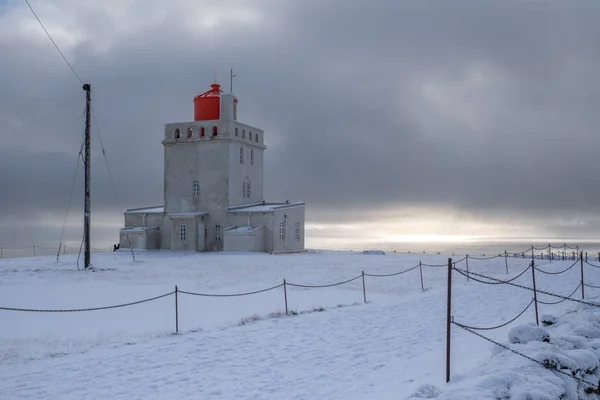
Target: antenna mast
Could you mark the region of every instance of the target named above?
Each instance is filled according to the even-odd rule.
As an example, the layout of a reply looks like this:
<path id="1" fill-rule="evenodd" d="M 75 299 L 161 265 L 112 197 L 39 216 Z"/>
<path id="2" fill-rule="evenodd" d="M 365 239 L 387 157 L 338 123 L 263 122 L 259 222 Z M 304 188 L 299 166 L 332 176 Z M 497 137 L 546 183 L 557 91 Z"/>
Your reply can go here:
<path id="1" fill-rule="evenodd" d="M 91 217 L 90 198 L 90 166 L 91 160 L 90 119 L 91 95 L 91 84 L 84 84 L 83 89 L 86 93 L 86 106 L 85 113 L 86 117 L 85 126 L 84 162 L 85 168 L 84 206 L 84 268 L 87 269 L 90 267 L 90 221 Z"/>
<path id="2" fill-rule="evenodd" d="M 233 69 L 231 69 L 230 72 L 230 93 L 233 93 L 233 78 L 237 76 L 233 73 Z"/>

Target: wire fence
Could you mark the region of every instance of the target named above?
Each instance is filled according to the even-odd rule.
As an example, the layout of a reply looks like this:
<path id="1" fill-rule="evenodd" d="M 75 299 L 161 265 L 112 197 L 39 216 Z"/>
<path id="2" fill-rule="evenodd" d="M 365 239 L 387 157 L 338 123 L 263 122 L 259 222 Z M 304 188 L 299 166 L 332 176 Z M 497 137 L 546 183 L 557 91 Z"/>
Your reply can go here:
<path id="1" fill-rule="evenodd" d="M 75 247 L 63 245 L 59 246 L 44 246 L 32 245 L 30 246 L 0 246 L 0 259 L 5 258 L 13 258 L 32 257 L 56 255 L 75 254 L 79 253 L 81 249 L 80 247 Z M 114 248 L 92 248 L 91 252 L 110 252 L 114 250 Z"/>
<path id="2" fill-rule="evenodd" d="M 600 268 L 600 265 L 591 264 L 588 260 L 588 255 L 581 251 L 574 258 L 574 262 L 568 267 L 559 271 L 548 271 L 535 266 L 534 246 L 532 246 L 531 260 L 528 267 L 511 279 L 506 280 L 468 270 L 468 256 L 466 260 L 466 269 L 457 267 L 457 263 L 448 258 L 448 286 L 447 319 L 446 362 L 446 381 L 450 382 L 451 326 L 453 325 L 505 349 L 519 356 L 534 362 L 552 371 L 570 377 L 583 387 L 584 392 L 600 394 L 600 383 L 593 383 L 575 375 L 575 370 L 570 373 L 566 370 L 558 368 L 556 364 L 545 360 L 538 360 L 506 345 L 493 340 L 477 331 L 489 331 L 499 329 L 507 326 L 519 319 L 533 304 L 535 311 L 536 324 L 539 325 L 539 317 L 538 304 L 549 305 L 556 305 L 568 301 L 600 308 L 600 304 L 585 300 L 585 287 L 600 289 L 600 286 L 585 284 L 584 266 L 588 265 L 595 268 Z M 452 275 L 453 271 L 466 277 L 468 281 L 472 280 L 478 283 L 488 285 L 507 285 L 530 291 L 534 294 L 532 299 L 515 317 L 496 325 L 485 327 L 471 326 L 465 323 L 456 322 L 452 313 Z M 562 295 L 537 288 L 536 272 L 551 276 L 563 275 L 578 265 L 580 269 L 580 280 L 575 288 L 567 295 Z M 529 286 L 514 282 L 524 275 L 527 271 L 531 271 L 532 286 Z M 554 301 L 543 301 L 538 299 L 539 294 L 549 296 L 560 300 Z M 581 289 L 581 298 L 572 297 Z M 550 251 L 553 247 L 549 246 L 543 249 Z M 503 257 L 508 257 L 506 252 Z M 567 257 L 561 259 L 566 261 Z"/>
<path id="3" fill-rule="evenodd" d="M 450 360 L 451 326 L 455 325 L 482 338 L 498 345 L 514 353 L 560 373 L 564 372 L 504 345 L 482 335 L 477 331 L 489 331 L 506 327 L 524 315 L 534 305 L 536 322 L 539 326 L 538 304 L 553 305 L 568 301 L 584 304 L 594 307 L 600 307 L 600 304 L 585 300 L 585 287 L 600 289 L 600 286 L 585 283 L 584 265 L 597 269 L 600 265 L 591 263 L 582 250 L 570 266 L 559 271 L 550 271 L 535 265 L 535 249 L 532 245 L 529 256 L 531 260 L 525 268 L 509 279 L 502 279 L 470 270 L 469 262 L 487 261 L 498 258 L 505 258 L 506 274 L 509 274 L 508 259 L 510 254 L 525 254 L 505 252 L 496 256 L 474 257 L 468 255 L 456 261 L 448 258 L 448 264 L 430 264 L 421 262 L 407 269 L 390 273 L 365 273 L 337 282 L 321 284 L 307 284 L 292 282 L 283 279 L 281 283 L 253 291 L 232 293 L 206 293 L 181 290 L 176 285 L 173 291 L 152 297 L 120 304 L 85 308 L 57 309 L 12 307 L 0 306 L 0 311 L 44 313 L 67 313 L 100 311 L 134 306 L 173 296 L 174 300 L 175 332 L 179 333 L 179 295 L 189 296 L 223 298 L 251 296 L 280 289 L 282 289 L 282 304 L 285 308 L 285 314 L 290 315 L 288 304 L 288 288 L 313 289 L 323 289 L 346 285 L 361 279 L 363 303 L 367 303 L 366 278 L 377 279 L 397 276 L 409 273 L 418 269 L 421 289 L 425 290 L 424 283 L 423 268 L 437 269 L 448 268 L 447 340 L 446 361 L 446 380 L 450 381 Z M 532 292 L 534 297 L 515 317 L 492 326 L 481 327 L 455 322 L 451 313 L 452 307 L 452 276 L 453 272 L 477 283 L 488 285 L 508 285 Z M 551 276 L 558 276 L 566 273 L 578 265 L 580 269 L 580 282 L 567 296 L 536 288 L 536 272 Z M 587 390 L 600 390 L 596 385 L 566 373 L 585 386 Z M 515 282 L 529 271 L 531 272 L 532 286 Z M 559 300 L 555 301 L 540 301 L 538 295 L 549 296 Z M 581 299 L 572 297 L 581 289 Z M 550 251 L 553 247 L 549 245 L 543 249 Z M 566 256 L 558 259 L 567 260 Z M 547 259 L 552 261 L 551 254 Z M 66 245 L 63 251 L 67 251 Z M 30 246 L 34 249 L 39 247 Z"/>

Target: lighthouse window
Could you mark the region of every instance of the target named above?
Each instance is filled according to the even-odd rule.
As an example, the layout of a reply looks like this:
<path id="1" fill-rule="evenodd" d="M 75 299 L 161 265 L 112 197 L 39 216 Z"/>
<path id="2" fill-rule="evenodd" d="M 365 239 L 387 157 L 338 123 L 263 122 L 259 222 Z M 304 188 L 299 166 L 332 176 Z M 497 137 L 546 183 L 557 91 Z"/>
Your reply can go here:
<path id="1" fill-rule="evenodd" d="M 216 241 L 220 241 L 221 239 L 221 227 L 220 225 L 216 225 L 215 228 L 215 239 Z"/>
<path id="2" fill-rule="evenodd" d="M 181 225 L 180 226 L 180 241 L 185 242 L 186 240 L 186 226 L 187 225 L 183 224 Z"/>
<path id="3" fill-rule="evenodd" d="M 193 194 L 194 196 L 198 196 L 199 194 L 199 182 L 198 180 L 194 180 L 193 183 Z"/>
<path id="4" fill-rule="evenodd" d="M 188 128 L 187 133 L 187 137 L 190 138 L 192 137 L 192 132 L 193 134 L 192 128 Z"/>
<path id="5" fill-rule="evenodd" d="M 252 134 L 253 133 L 249 132 L 249 140 L 252 141 L 252 140 L 253 136 L 252 138 Z"/>
<path id="6" fill-rule="evenodd" d="M 238 134 L 238 129 L 236 126 L 235 131 L 235 135 L 237 138 Z"/>
<path id="7" fill-rule="evenodd" d="M 212 134 L 213 136 L 217 136 L 218 132 L 218 130 L 216 126 L 213 126 L 212 130 Z"/>
<path id="8" fill-rule="evenodd" d="M 180 130 L 178 127 L 175 131 L 175 138 L 180 138 Z"/>
<path id="9" fill-rule="evenodd" d="M 242 139 L 245 139 L 246 133 L 244 129 L 242 131 Z"/>
<path id="10" fill-rule="evenodd" d="M 255 136 L 255 142 L 259 143 L 257 142 L 259 142 L 259 137 L 257 133 Z"/>
<path id="11" fill-rule="evenodd" d="M 203 127 L 201 127 L 200 132 L 200 136 L 203 137 L 205 136 L 205 128 Z"/>
<path id="12" fill-rule="evenodd" d="M 252 166 L 254 163 L 254 154 L 252 148 L 251 150 L 250 157 L 250 162 Z"/>
<path id="13" fill-rule="evenodd" d="M 244 154 L 243 147 L 240 147 L 240 163 L 243 164 L 244 162 Z"/>

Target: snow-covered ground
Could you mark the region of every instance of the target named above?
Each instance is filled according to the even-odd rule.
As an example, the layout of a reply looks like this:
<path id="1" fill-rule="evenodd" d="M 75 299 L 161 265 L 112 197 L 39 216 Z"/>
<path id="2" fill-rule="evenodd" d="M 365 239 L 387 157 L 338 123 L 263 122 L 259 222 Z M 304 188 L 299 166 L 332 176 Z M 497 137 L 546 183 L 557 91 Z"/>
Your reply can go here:
<path id="1" fill-rule="evenodd" d="M 490 343 L 454 325 L 452 332 L 452 382 L 445 386 L 446 267 L 422 267 L 425 291 L 421 290 L 419 268 L 398 276 L 365 278 L 367 304 L 363 304 L 362 278 L 336 287 L 310 289 L 287 286 L 288 308 L 299 315 L 282 316 L 285 306 L 283 288 L 245 297 L 202 297 L 179 294 L 179 334 L 175 336 L 175 296 L 123 308 L 87 312 L 55 313 L 0 311 L 0 399 L 160 398 L 279 399 L 399 399 L 435 396 L 446 399 L 526 398 L 527 391 L 549 382 L 557 388 L 547 393 L 573 393 L 570 380 L 507 351 L 500 352 Z M 97 307 L 141 300 L 178 290 L 220 294 L 255 291 L 284 283 L 318 285 L 340 282 L 362 274 L 384 274 L 406 270 L 418 264 L 446 264 L 448 258 L 434 255 L 366 254 L 355 252 L 316 251 L 303 254 L 277 255 L 257 254 L 137 252 L 135 263 L 128 252 L 93 254 L 94 272 L 77 271 L 76 256 L 64 255 L 59 262 L 47 257 L 0 260 L 0 306 L 43 309 Z M 531 302 L 532 292 L 507 285 L 481 285 L 454 273 L 452 314 L 457 322 L 478 327 L 497 325 L 513 318 Z M 581 343 L 585 337 L 600 338 L 600 318 L 592 307 L 565 302 L 558 305 L 540 305 L 540 313 L 557 316 L 559 323 L 546 328 L 552 337 L 559 334 L 566 351 L 583 348 L 595 355 L 593 348 Z M 529 259 L 508 258 L 510 273 L 506 275 L 504 258 L 469 261 L 469 270 L 502 278 L 513 277 L 528 267 Z M 568 296 L 581 280 L 578 265 L 561 275 L 537 274 L 537 288 Z M 491 339 L 538 354 L 557 343 L 509 344 L 508 331 L 518 325 L 536 322 L 533 305 L 511 325 L 482 333 Z M 535 260 L 540 270 L 561 271 L 574 262 Z M 586 267 L 586 283 L 600 286 L 600 269 Z M 531 275 L 528 271 L 514 282 L 531 286 Z M 586 299 L 595 298 L 600 289 L 586 288 Z M 521 368 L 527 373 L 520 380 L 510 375 Z M 542 302 L 558 299 L 540 295 Z"/>

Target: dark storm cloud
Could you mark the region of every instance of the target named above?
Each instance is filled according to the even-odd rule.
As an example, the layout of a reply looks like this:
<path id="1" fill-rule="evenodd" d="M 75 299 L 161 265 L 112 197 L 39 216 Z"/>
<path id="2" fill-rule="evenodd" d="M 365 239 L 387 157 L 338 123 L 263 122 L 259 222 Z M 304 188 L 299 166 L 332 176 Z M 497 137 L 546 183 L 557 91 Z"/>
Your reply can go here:
<path id="1" fill-rule="evenodd" d="M 174 2 L 171 9 L 156 8 L 160 18 L 153 17 L 152 3 L 139 2 L 140 20 L 151 20 L 124 31 L 110 13 L 78 6 L 80 2 L 56 2 L 56 8 L 68 7 L 70 15 L 61 22 L 66 26 L 77 25 L 86 38 L 68 53 L 80 75 L 93 84 L 93 102 L 123 208 L 162 203 L 162 129 L 164 123 L 192 119 L 192 97 L 206 89 L 217 69 L 220 81 L 228 89 L 227 71 L 232 66 L 236 71 L 235 92 L 240 99 L 239 120 L 265 128 L 267 147 L 265 173 L 266 199 L 306 200 L 308 216 L 318 218 L 335 209 L 339 219 L 368 220 L 359 210 L 410 206 L 449 207 L 479 215 L 543 217 L 549 214 L 577 211 L 578 220 L 599 211 L 600 200 L 598 114 L 600 80 L 598 76 L 600 28 L 600 4 L 593 2 L 351 1 L 256 2 L 252 7 L 259 15 L 258 22 L 240 20 L 202 29 L 184 22 L 188 9 L 199 9 L 195 2 Z M 33 28 L 0 41 L 0 126 L 1 214 L 64 213 L 82 132 L 83 91 L 48 42 L 34 33 Z M 93 159 L 95 210 L 115 211 L 112 190 L 100 152 Z M 228 14 L 247 3 L 223 2 Z M 572 224 L 553 223 L 548 229 L 571 230 Z M 17 18 L 16 6 L 0 18 Z"/>

